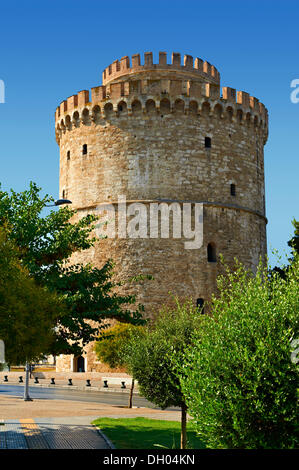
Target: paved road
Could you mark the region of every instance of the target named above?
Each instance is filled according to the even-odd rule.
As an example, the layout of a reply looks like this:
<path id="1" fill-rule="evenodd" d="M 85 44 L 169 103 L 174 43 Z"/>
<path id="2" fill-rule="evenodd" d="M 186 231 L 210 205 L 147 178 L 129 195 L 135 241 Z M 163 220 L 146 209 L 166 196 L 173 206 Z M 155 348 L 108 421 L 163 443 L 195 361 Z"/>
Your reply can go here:
<path id="1" fill-rule="evenodd" d="M 129 394 L 126 393 L 91 391 L 86 391 L 65 389 L 57 389 L 42 387 L 43 388 L 35 387 L 29 387 L 31 398 L 47 399 L 51 400 L 65 400 L 107 404 L 119 406 L 125 406 L 128 404 Z M 16 396 L 18 397 L 23 396 L 23 386 L 15 385 L 0 385 L 0 394 L 11 396 Z M 144 407 L 156 409 L 160 409 L 145 399 L 134 393 L 133 401 L 133 405 L 139 407 Z M 169 411 L 178 409 L 175 408 L 168 408 Z"/>

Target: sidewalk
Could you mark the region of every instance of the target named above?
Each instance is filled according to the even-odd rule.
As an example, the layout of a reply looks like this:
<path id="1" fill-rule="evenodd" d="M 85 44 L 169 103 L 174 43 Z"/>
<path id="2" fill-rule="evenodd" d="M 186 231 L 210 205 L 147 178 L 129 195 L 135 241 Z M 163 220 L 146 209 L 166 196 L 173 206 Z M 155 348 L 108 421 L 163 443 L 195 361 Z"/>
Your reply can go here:
<path id="1" fill-rule="evenodd" d="M 24 402 L 22 398 L 0 395 L 0 449 L 110 449 L 105 440 L 96 429 L 90 423 L 98 417 L 110 417 L 115 418 L 140 416 L 157 419 L 180 421 L 180 411 L 159 410 L 146 408 L 134 408 L 130 409 L 125 407 L 98 403 L 60 400 L 35 399 L 31 402 Z"/>
<path id="2" fill-rule="evenodd" d="M 0 449 L 108 449 L 110 448 L 103 437 L 99 433 L 89 422 L 97 418 L 97 416 L 92 417 L 44 418 L 11 419 L 9 420 L 4 420 L 4 425 L 0 425 Z"/>

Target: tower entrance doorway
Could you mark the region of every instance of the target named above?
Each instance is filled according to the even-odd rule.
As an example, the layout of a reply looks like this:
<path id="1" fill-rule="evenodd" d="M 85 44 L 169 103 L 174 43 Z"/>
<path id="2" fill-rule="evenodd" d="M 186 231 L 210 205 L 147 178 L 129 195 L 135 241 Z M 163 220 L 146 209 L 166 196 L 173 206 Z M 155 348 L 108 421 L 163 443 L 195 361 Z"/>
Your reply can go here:
<path id="1" fill-rule="evenodd" d="M 74 372 L 85 372 L 85 362 L 83 357 L 81 356 L 80 356 L 76 358 L 74 362 Z"/>

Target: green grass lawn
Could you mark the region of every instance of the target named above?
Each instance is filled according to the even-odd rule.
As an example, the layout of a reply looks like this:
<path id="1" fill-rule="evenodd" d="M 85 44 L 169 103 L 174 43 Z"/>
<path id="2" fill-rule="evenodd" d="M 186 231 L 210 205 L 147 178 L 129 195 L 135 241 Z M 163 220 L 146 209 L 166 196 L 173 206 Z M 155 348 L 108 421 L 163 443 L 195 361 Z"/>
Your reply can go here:
<path id="1" fill-rule="evenodd" d="M 151 419 L 140 417 L 135 418 L 99 418 L 92 422 L 112 441 L 116 448 L 121 449 L 159 449 L 159 445 L 168 448 L 180 448 L 180 422 Z M 200 449 L 205 447 L 198 437 L 190 424 L 187 429 L 188 439 L 188 448 L 196 449 Z"/>

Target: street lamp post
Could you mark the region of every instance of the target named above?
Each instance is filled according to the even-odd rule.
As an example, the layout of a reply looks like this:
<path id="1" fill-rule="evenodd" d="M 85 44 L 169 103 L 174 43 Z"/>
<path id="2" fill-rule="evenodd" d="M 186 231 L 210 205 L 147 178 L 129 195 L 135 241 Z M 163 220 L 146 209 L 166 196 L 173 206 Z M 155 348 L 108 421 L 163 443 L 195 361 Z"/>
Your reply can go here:
<path id="1" fill-rule="evenodd" d="M 4 341 L 0 339 L 0 365 L 1 363 L 5 364 L 5 348 Z"/>
<path id="2" fill-rule="evenodd" d="M 33 401 L 29 395 L 29 377 L 30 365 L 28 361 L 26 361 L 26 373 L 25 377 L 24 392 L 24 401 Z"/>
<path id="3" fill-rule="evenodd" d="M 26 365 L 25 372 L 26 370 L 24 389 L 24 401 L 33 401 L 29 394 L 29 379 L 30 365 L 28 361 L 26 361 Z M 51 205 L 47 205 L 44 207 L 53 207 L 62 205 L 67 204 L 72 204 L 72 201 L 65 199 L 58 199 Z"/>
<path id="4" fill-rule="evenodd" d="M 46 205 L 45 207 L 53 207 L 62 205 L 67 204 L 72 204 L 72 201 L 71 201 L 67 199 L 59 199 L 55 201 L 54 204 L 50 205 Z"/>

